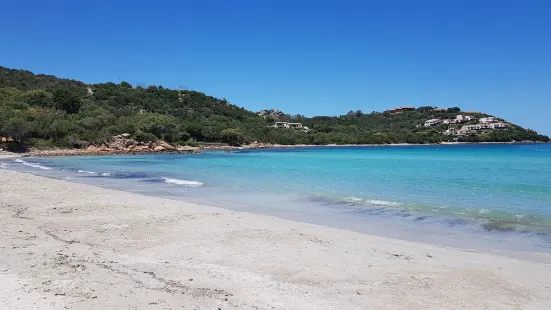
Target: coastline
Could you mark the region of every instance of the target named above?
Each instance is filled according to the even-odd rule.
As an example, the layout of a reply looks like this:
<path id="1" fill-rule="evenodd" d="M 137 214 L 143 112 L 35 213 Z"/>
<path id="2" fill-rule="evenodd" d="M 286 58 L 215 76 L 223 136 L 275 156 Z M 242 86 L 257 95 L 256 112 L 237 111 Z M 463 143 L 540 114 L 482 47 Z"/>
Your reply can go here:
<path id="1" fill-rule="evenodd" d="M 0 169 L 0 230 L 0 287 L 5 294 L 0 294 L 0 302 L 10 309 L 49 308 L 97 309 L 126 308 L 154 309 L 180 306 L 228 309 L 356 309 L 363 308 L 392 309 L 442 309 L 477 308 L 546 309 L 551 307 L 551 265 L 464 250 L 374 236 L 328 227 L 290 221 L 278 218 L 128 193 Z"/>
<path id="2" fill-rule="evenodd" d="M 157 148 L 157 143 L 147 148 L 137 149 L 100 147 L 93 146 L 83 149 L 58 148 L 52 149 L 39 149 L 33 148 L 29 152 L 19 153 L 8 153 L 4 156 L 19 157 L 29 157 L 33 156 L 38 157 L 75 156 L 91 156 L 114 155 L 135 155 L 158 154 L 197 154 L 203 151 L 233 151 L 244 150 L 267 149 L 286 149 L 309 148 L 322 148 L 326 147 L 330 148 L 349 147 L 393 147 L 416 146 L 446 146 L 469 145 L 495 145 L 526 144 L 547 144 L 543 142 L 525 141 L 516 141 L 512 142 L 448 142 L 425 144 L 399 143 L 391 144 L 338 144 L 316 145 L 301 144 L 293 145 L 287 145 L 263 143 L 256 143 L 240 146 L 234 146 L 217 144 L 198 147 L 182 146 L 178 147 L 162 142 L 162 148 Z"/>

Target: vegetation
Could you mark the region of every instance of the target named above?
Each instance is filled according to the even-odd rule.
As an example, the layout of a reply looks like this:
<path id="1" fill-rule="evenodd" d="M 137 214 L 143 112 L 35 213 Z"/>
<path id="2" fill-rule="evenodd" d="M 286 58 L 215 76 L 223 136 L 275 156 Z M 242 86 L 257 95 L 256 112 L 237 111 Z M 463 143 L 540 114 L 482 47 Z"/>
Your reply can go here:
<path id="1" fill-rule="evenodd" d="M 386 112 L 374 112 L 366 114 L 361 111 L 353 111 L 341 116 L 321 116 L 309 118 L 299 115 L 292 116 L 281 113 L 273 115 L 266 113 L 262 116 L 229 103 L 224 99 L 219 99 L 194 91 L 165 89 L 161 86 L 135 87 L 126 82 L 95 84 L 90 85 L 74 80 L 62 79 L 47 75 L 36 75 L 31 72 L 0 67 L 0 136 L 9 137 L 22 144 L 38 147 L 62 147 L 81 148 L 91 144 L 100 144 L 109 140 L 111 136 L 127 133 L 139 141 L 154 141 L 161 139 L 174 144 L 196 145 L 200 142 L 220 142 L 236 145 L 255 141 L 282 144 L 364 144 L 395 143 L 436 143 L 449 140 L 442 132 L 447 126 L 428 127 L 418 126 L 430 118 L 453 118 L 460 113 L 460 108 L 451 108 L 437 113 L 430 107 L 421 107 L 415 111 L 393 114 Z M 464 138 L 468 141 L 520 141 L 527 140 L 548 142 L 549 138 L 513 125 L 508 130 L 496 131 Z M 274 121 L 293 121 L 302 123 L 311 129 L 307 132 L 290 129 L 272 128 Z M 475 116 L 487 116 L 480 113 L 468 113 Z"/>

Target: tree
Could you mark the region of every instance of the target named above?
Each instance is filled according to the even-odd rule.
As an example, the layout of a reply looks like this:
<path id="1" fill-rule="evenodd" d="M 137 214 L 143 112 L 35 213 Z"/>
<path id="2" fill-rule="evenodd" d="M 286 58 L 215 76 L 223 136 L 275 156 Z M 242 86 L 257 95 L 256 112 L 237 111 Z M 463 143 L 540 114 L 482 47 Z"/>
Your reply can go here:
<path id="1" fill-rule="evenodd" d="M 25 101 L 28 105 L 33 106 L 47 107 L 51 108 L 54 104 L 52 99 L 52 95 L 50 93 L 43 90 L 33 90 L 26 92 L 24 95 Z"/>
<path id="2" fill-rule="evenodd" d="M 122 81 L 120 84 L 121 87 L 131 89 L 132 87 L 132 85 L 125 81 Z"/>
<path id="3" fill-rule="evenodd" d="M 6 123 L 1 130 L 3 135 L 10 137 L 16 141 L 20 143 L 24 143 L 30 130 L 29 124 L 24 119 L 20 118 L 10 118 Z"/>
<path id="4" fill-rule="evenodd" d="M 221 131 L 220 136 L 221 140 L 224 142 L 228 143 L 229 145 L 238 146 L 242 145 L 244 142 L 244 136 L 236 129 L 230 128 L 232 129 L 225 129 Z"/>
<path id="5" fill-rule="evenodd" d="M 66 111 L 69 114 L 79 113 L 78 112 L 82 104 L 80 98 L 68 91 L 64 89 L 56 89 L 53 94 L 53 101 L 57 109 Z"/>

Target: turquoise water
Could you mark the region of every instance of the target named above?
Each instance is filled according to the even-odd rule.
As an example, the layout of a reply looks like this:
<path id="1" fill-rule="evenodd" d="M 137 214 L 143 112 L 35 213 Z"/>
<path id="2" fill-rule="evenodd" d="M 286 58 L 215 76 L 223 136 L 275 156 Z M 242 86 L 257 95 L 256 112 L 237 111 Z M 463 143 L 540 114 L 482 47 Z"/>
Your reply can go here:
<path id="1" fill-rule="evenodd" d="M 158 155 L 32 158 L 2 163 L 5 169 L 15 169 L 58 178 L 151 195 L 166 197 L 238 210 L 274 215 L 297 220 L 406 239 L 473 248 L 551 252 L 551 144 L 532 145 L 491 145 L 309 148 L 295 149 L 235 151 L 231 153 L 219 152 L 207 152 L 197 155 Z"/>

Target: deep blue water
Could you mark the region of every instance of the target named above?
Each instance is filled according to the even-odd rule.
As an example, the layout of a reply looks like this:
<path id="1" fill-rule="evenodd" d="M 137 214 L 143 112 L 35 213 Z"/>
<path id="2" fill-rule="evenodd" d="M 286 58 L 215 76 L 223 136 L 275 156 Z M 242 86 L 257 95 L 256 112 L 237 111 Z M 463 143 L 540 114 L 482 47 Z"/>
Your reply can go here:
<path id="1" fill-rule="evenodd" d="M 406 239 L 473 248 L 551 252 L 551 144 L 523 145 L 406 146 L 394 147 L 329 147 L 273 150 L 252 150 L 231 152 L 207 152 L 197 155 L 155 155 L 34 158 L 4 162 L 3 168 L 27 171 L 42 175 L 151 195 L 167 197 L 233 209 L 268 214 L 309 222 Z"/>

